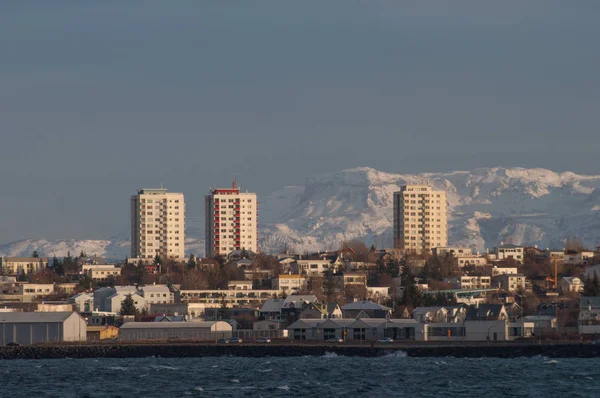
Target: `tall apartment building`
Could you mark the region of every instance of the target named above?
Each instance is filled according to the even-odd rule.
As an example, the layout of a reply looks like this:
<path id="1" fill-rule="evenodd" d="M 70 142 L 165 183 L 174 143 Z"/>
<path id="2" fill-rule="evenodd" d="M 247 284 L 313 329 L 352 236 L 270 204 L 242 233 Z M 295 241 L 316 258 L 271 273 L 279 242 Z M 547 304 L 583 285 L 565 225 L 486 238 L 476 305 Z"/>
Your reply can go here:
<path id="1" fill-rule="evenodd" d="M 157 255 L 163 258 L 171 258 L 180 260 L 185 258 L 185 203 L 183 193 L 170 193 L 165 189 L 143 189 L 131 197 L 131 254 L 132 258 L 152 259 Z"/>
<path id="2" fill-rule="evenodd" d="M 400 191 L 394 193 L 394 225 L 393 229 L 394 235 L 394 248 L 417 252 L 429 251 L 434 248 L 447 246 L 447 210 L 446 193 L 442 191 L 434 191 L 432 187 L 425 185 L 406 185 L 401 187 Z"/>
<path id="3" fill-rule="evenodd" d="M 241 192 L 234 181 L 232 188 L 228 189 L 214 189 L 205 198 L 205 239 L 206 257 L 213 257 L 220 254 L 225 255 L 235 250 L 244 250 L 257 252 L 258 244 L 258 205 L 256 193 Z"/>

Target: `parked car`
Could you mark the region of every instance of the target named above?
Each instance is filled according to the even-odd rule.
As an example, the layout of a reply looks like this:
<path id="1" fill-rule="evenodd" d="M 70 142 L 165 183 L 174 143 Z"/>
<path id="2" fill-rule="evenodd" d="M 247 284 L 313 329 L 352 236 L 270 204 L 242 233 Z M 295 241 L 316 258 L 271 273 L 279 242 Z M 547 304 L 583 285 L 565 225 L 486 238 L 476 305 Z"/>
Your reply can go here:
<path id="1" fill-rule="evenodd" d="M 386 337 L 384 338 L 380 339 L 379 338 L 378 343 L 392 343 L 395 341 L 392 338 Z"/>
<path id="2" fill-rule="evenodd" d="M 244 341 L 240 338 L 238 337 L 234 337 L 226 340 L 226 343 L 231 344 L 238 344 L 243 342 Z"/>
<path id="3" fill-rule="evenodd" d="M 330 338 L 326 340 L 328 341 L 326 342 L 331 343 L 342 343 L 345 341 L 341 338 Z"/>
<path id="4" fill-rule="evenodd" d="M 222 339 L 218 339 L 217 343 L 222 344 L 224 344 L 228 342 L 228 339 L 224 338 L 220 338 Z"/>
<path id="5" fill-rule="evenodd" d="M 271 343 L 271 339 L 269 338 L 260 338 L 255 341 L 257 343 Z"/>

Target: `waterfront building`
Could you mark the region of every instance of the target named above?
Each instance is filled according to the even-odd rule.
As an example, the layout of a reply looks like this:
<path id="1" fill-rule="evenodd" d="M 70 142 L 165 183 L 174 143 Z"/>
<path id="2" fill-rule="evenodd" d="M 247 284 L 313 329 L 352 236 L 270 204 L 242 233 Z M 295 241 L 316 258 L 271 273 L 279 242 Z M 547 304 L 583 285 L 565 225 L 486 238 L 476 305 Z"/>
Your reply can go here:
<path id="1" fill-rule="evenodd" d="M 214 340 L 218 338 L 228 338 L 232 336 L 233 328 L 229 323 L 221 321 L 193 321 L 189 322 L 128 322 L 121 326 L 119 332 L 119 339 L 123 341 L 142 340 L 156 340 L 177 339 L 181 340 L 188 339 Z"/>
<path id="2" fill-rule="evenodd" d="M 185 256 L 185 202 L 183 193 L 171 193 L 161 187 L 160 189 L 142 189 L 131 197 L 131 257 L 141 259 L 149 263 L 157 256 L 179 260 L 183 260 Z"/>
<path id="3" fill-rule="evenodd" d="M 220 255 L 227 255 L 234 251 L 243 251 L 256 253 L 258 249 L 258 205 L 256 193 L 242 192 L 234 182 L 231 189 L 213 189 L 205 198 L 205 255 L 210 258 Z"/>
<path id="4" fill-rule="evenodd" d="M 15 343 L 25 345 L 47 343 L 86 341 L 87 326 L 85 321 L 77 312 L 4 312 L 0 314 L 0 346 L 5 346 L 10 343 Z"/>
<path id="5" fill-rule="evenodd" d="M 394 192 L 393 215 L 393 228 L 394 248 L 419 253 L 438 247 L 444 247 L 448 246 L 447 221 L 447 210 L 446 193 L 442 191 L 434 191 L 431 186 L 423 185 L 404 185 L 399 192 Z"/>

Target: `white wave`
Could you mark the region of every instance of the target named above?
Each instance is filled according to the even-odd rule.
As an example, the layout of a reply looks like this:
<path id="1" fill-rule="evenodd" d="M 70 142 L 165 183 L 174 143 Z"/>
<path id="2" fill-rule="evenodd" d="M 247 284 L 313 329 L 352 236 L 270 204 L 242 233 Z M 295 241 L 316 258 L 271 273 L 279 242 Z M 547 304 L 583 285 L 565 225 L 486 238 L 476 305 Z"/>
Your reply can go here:
<path id="1" fill-rule="evenodd" d="M 237 379 L 231 379 L 230 381 L 234 383 L 238 383 L 241 382 Z"/>
<path id="2" fill-rule="evenodd" d="M 384 357 L 393 358 L 403 358 L 407 357 L 407 353 L 406 352 L 401 350 L 397 350 L 385 355 Z"/>
<path id="3" fill-rule="evenodd" d="M 280 386 L 276 388 L 283 390 L 288 391 L 290 390 L 289 386 L 285 385 L 282 386 Z"/>
<path id="4" fill-rule="evenodd" d="M 322 356 L 328 358 L 333 358 L 341 356 L 336 353 L 332 352 L 324 352 L 326 353 Z"/>
<path id="5" fill-rule="evenodd" d="M 195 387 L 194 390 L 197 391 L 203 392 L 205 390 L 201 387 Z"/>

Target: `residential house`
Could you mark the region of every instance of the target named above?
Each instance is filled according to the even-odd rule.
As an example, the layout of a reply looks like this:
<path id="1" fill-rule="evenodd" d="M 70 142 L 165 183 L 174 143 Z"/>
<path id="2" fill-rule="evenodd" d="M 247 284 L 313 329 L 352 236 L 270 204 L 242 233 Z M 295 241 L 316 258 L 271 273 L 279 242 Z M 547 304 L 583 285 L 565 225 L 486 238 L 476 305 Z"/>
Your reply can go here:
<path id="1" fill-rule="evenodd" d="M 485 289 L 490 288 L 491 284 L 491 276 L 478 276 L 464 275 L 460 277 L 460 289 Z"/>
<path id="2" fill-rule="evenodd" d="M 453 266 L 461 268 L 467 266 L 483 266 L 487 265 L 487 258 L 483 256 L 475 255 L 465 256 L 457 257 L 453 258 Z"/>
<path id="3" fill-rule="evenodd" d="M 565 264 L 578 265 L 585 265 L 592 264 L 594 260 L 594 251 L 566 251 L 563 260 Z"/>
<path id="4" fill-rule="evenodd" d="M 563 294 L 569 292 L 575 292 L 579 293 L 583 291 L 584 284 L 580 278 L 576 277 L 564 277 L 559 280 L 558 287 Z"/>
<path id="5" fill-rule="evenodd" d="M 252 290 L 253 288 L 253 282 L 250 280 L 232 280 L 234 281 L 229 281 L 228 285 L 228 289 L 231 290 Z"/>
<path id="6" fill-rule="evenodd" d="M 391 308 L 366 300 L 361 300 L 346 304 L 342 306 L 343 318 L 355 318 L 359 317 L 370 318 L 391 318 Z"/>
<path id="7" fill-rule="evenodd" d="M 492 280 L 492 286 L 512 292 L 520 290 L 525 290 L 527 286 L 526 277 L 522 274 L 504 274 L 496 276 Z"/>
<path id="8" fill-rule="evenodd" d="M 89 293 L 79 293 L 69 298 L 67 302 L 74 305 L 76 310 L 81 313 L 88 313 L 94 311 L 93 298 L 93 294 Z"/>
<path id="9" fill-rule="evenodd" d="M 307 282 L 305 277 L 295 274 L 281 274 L 276 278 L 272 278 L 272 288 L 277 290 L 281 290 L 287 292 L 297 292 L 306 289 Z"/>
<path id="10" fill-rule="evenodd" d="M 544 333 L 550 333 L 552 329 L 556 329 L 558 324 L 556 316 L 548 315 L 534 315 L 530 316 L 524 316 L 525 321 L 534 323 L 534 334 L 537 336 L 543 336 Z"/>
<path id="11" fill-rule="evenodd" d="M 141 296 L 143 296 L 147 304 L 167 304 L 174 303 L 174 294 L 167 285 L 148 285 L 140 288 Z"/>
<path id="12" fill-rule="evenodd" d="M 443 257 L 447 255 L 451 255 L 456 258 L 463 257 L 469 257 L 473 256 L 473 249 L 465 247 L 452 247 L 446 246 L 444 247 L 436 247 L 432 249 L 434 256 L 438 257 Z"/>
<path id="13" fill-rule="evenodd" d="M 493 249 L 493 254 L 495 255 L 495 259 L 499 261 L 506 260 L 514 260 L 518 263 L 523 263 L 524 257 L 524 246 L 522 246 L 511 244 L 504 244 L 502 241 L 501 244 Z"/>
<path id="14" fill-rule="evenodd" d="M 505 265 L 497 264 L 499 265 L 494 265 L 492 268 L 492 277 L 508 274 L 517 274 L 518 272 L 518 267 L 516 266 Z"/>
<path id="15" fill-rule="evenodd" d="M 337 303 L 333 302 L 324 304 L 316 302 L 312 302 L 307 304 L 303 309 L 300 316 L 301 319 L 319 319 L 342 318 L 342 312 L 341 308 Z"/>
<path id="16" fill-rule="evenodd" d="M 300 275 L 318 276 L 322 275 L 324 272 L 329 270 L 333 267 L 329 260 L 296 260 L 298 270 L 297 271 Z"/>

